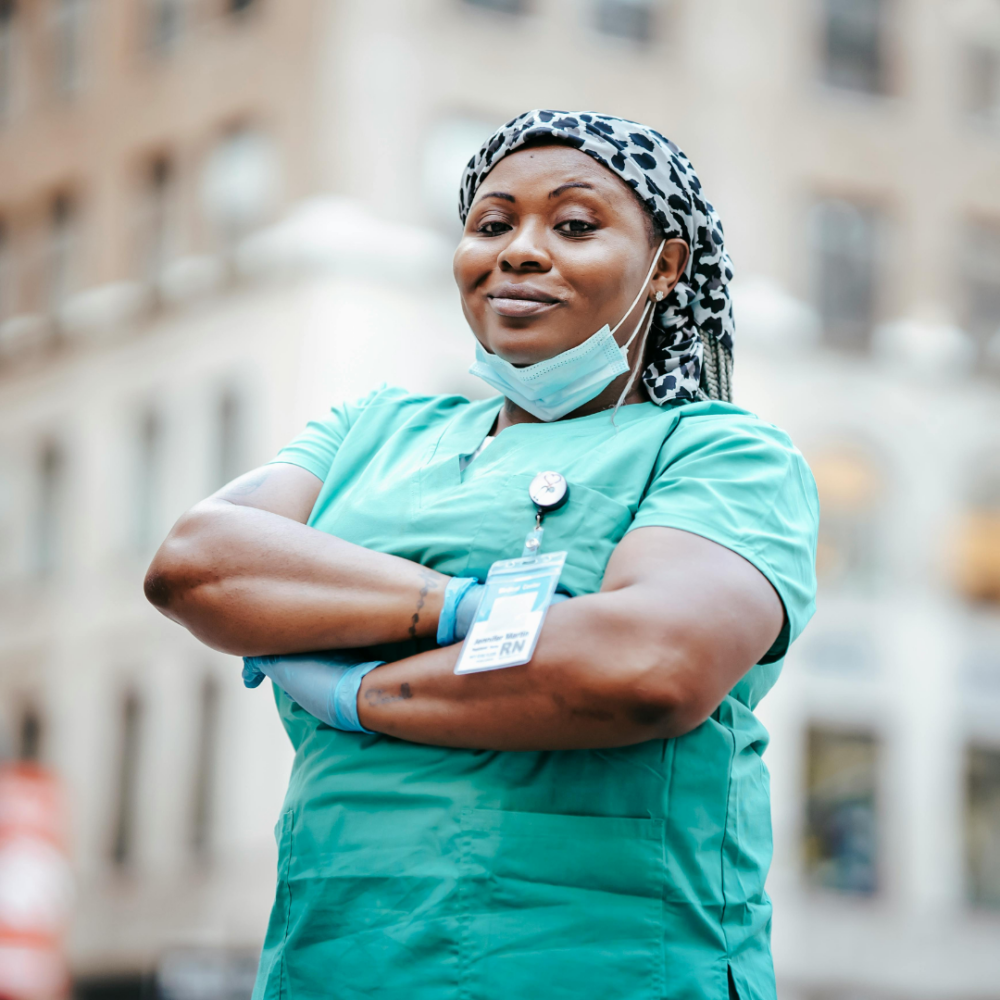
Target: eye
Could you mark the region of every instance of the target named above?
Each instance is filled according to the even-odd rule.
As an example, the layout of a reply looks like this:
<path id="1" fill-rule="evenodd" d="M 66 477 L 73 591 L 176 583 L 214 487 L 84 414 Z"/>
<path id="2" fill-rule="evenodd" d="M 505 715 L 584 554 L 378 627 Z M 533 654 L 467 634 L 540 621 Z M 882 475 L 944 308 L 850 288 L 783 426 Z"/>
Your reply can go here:
<path id="1" fill-rule="evenodd" d="M 512 228 L 508 223 L 496 220 L 484 222 L 476 231 L 487 236 L 495 236 L 500 235 L 508 231 Z"/>
<path id="2" fill-rule="evenodd" d="M 558 231 L 568 235 L 582 235 L 596 230 L 597 226 L 582 219 L 571 219 L 560 223 L 554 228 Z"/>

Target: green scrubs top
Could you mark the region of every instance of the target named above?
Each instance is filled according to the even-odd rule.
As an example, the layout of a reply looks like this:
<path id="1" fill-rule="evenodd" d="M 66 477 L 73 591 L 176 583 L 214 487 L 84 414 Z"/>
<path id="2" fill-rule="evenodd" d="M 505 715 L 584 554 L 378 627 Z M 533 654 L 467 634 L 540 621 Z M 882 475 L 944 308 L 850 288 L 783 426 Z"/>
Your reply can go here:
<path id="1" fill-rule="evenodd" d="M 339 732 L 319 722 L 275 688 L 280 714 L 297 754 L 278 831 L 279 862 L 277 891 L 253 998 L 391 998 L 395 1000 L 635 1000 L 727 998 L 729 974 L 742 1000 L 775 997 L 769 942 L 771 906 L 763 887 L 771 856 L 768 772 L 761 758 L 769 737 L 751 709 L 776 681 L 785 651 L 813 614 L 817 497 L 809 468 L 783 432 L 733 405 L 713 401 L 662 408 L 647 402 L 561 422 L 509 426 L 463 472 L 460 457 L 474 452 L 492 427 L 501 401 L 419 396 L 385 387 L 356 404 L 338 407 L 282 451 L 276 460 L 302 466 L 324 481 L 309 524 L 372 550 L 393 553 L 451 575 L 485 577 L 493 561 L 518 556 L 535 515 L 526 488 L 537 471 L 558 470 L 570 483 L 570 502 L 545 518 L 544 550 L 569 552 L 560 585 L 574 595 L 598 591 L 609 556 L 627 531 L 656 524 L 694 532 L 737 552 L 764 573 L 784 602 L 787 625 L 770 653 L 741 680 L 709 720 L 685 736 L 615 749 L 539 752 L 463 750 L 413 744 L 386 736 Z M 380 648 L 380 659 L 397 659 L 432 644 L 407 642 Z"/>

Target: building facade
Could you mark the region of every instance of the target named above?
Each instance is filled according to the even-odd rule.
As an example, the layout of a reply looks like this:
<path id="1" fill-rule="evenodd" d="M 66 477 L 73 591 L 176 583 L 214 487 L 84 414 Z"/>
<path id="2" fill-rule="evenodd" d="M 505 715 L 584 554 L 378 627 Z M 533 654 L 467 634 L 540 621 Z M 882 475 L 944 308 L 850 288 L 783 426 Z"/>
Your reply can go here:
<path id="1" fill-rule="evenodd" d="M 265 694 L 241 690 L 235 662 L 199 645 L 143 602 L 144 564 L 176 515 L 237 473 L 268 459 L 308 416 L 385 380 L 428 391 L 480 392 L 465 373 L 469 343 L 450 278 L 458 172 L 490 129 L 531 106 L 604 110 L 653 124 L 687 150 L 722 216 L 737 270 L 736 401 L 788 429 L 814 466 L 823 503 L 819 610 L 760 712 L 772 733 L 774 952 L 782 996 L 806 999 L 1000 996 L 1000 390 L 1000 4 L 995 0 L 720 0 L 295 0 L 0 0 L 0 700 L 9 754 L 46 760 L 67 782 L 73 816 L 78 904 L 69 948 L 80 993 L 101 996 L 155 974 L 163 996 L 240 995 L 260 944 L 273 888 L 273 827 L 291 754 Z"/>

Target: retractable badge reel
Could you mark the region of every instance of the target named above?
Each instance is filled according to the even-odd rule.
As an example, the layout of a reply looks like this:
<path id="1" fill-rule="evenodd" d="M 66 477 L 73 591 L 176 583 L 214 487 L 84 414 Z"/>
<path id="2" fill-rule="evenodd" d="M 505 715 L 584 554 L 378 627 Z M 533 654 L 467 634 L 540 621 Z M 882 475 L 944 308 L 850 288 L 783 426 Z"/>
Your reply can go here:
<path id="1" fill-rule="evenodd" d="M 526 663 L 531 659 L 548 609 L 556 589 L 567 552 L 540 554 L 544 530 L 542 521 L 546 515 L 562 507 L 569 500 L 569 485 L 558 472 L 548 471 L 535 476 L 527 489 L 536 513 L 534 527 L 527 533 L 521 558 L 497 561 L 491 566 L 486 581 L 486 588 L 455 668 L 456 675 L 515 666 Z"/>
<path id="2" fill-rule="evenodd" d="M 522 558 L 532 558 L 538 555 L 541 546 L 544 529 L 542 523 L 545 515 L 562 507 L 569 498 L 569 486 L 564 477 L 556 472 L 549 471 L 538 473 L 531 482 L 528 489 L 529 496 L 536 509 L 535 527 L 526 535 Z"/>

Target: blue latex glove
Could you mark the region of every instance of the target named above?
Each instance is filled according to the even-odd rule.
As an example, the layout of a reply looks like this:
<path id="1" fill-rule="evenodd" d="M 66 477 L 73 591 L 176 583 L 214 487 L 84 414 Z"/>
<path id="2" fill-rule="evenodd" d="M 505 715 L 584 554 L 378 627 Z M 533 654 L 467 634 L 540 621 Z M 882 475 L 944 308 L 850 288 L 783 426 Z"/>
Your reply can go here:
<path id="1" fill-rule="evenodd" d="M 485 584 L 479 584 L 474 578 L 453 578 L 446 587 L 443 606 L 439 619 L 437 642 L 439 646 L 448 645 L 465 639 L 473 623 L 485 590 Z M 553 595 L 551 605 L 570 599 L 570 595 L 558 592 Z"/>
<path id="2" fill-rule="evenodd" d="M 243 677 L 245 685 L 252 688 L 258 686 L 266 676 L 304 709 L 319 720 L 335 728 L 346 731 L 371 733 L 360 724 L 357 709 L 357 698 L 363 676 L 386 661 L 360 661 L 354 656 L 331 652 L 319 654 L 314 653 L 244 658 Z"/>
<path id="3" fill-rule="evenodd" d="M 465 578 L 453 577 L 446 586 L 437 632 L 436 641 L 439 646 L 450 645 L 464 638 L 471 624 L 485 588 L 474 578 Z"/>

